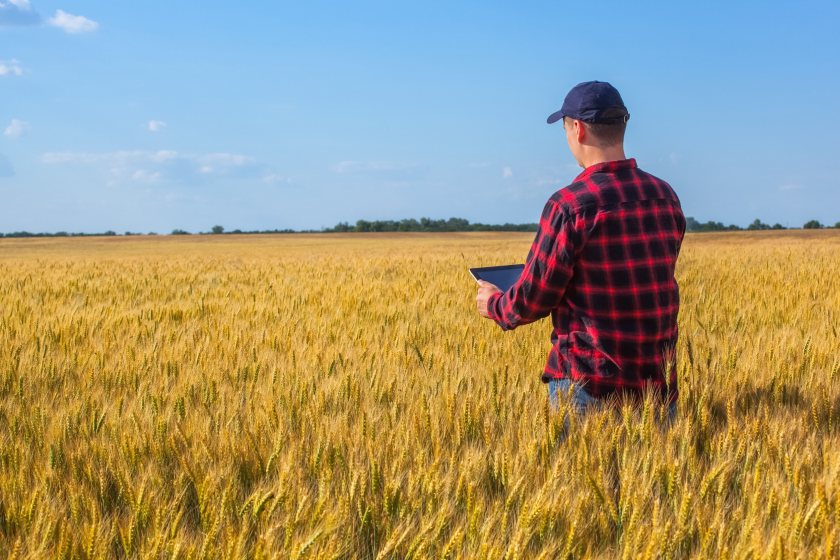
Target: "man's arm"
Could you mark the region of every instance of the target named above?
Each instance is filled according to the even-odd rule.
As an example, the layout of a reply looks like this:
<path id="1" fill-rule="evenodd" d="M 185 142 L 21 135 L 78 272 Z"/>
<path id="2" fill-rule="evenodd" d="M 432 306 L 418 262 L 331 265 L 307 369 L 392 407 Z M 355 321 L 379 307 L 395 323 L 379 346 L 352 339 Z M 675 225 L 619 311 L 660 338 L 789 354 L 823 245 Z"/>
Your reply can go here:
<path id="1" fill-rule="evenodd" d="M 549 200 L 542 213 L 537 233 L 530 249 L 523 272 L 517 282 L 503 293 L 490 284 L 481 284 L 478 297 L 479 312 L 481 312 L 482 300 L 486 300 L 486 317 L 493 319 L 503 330 L 510 330 L 524 324 L 530 323 L 548 315 L 559 303 L 572 276 L 578 236 L 567 212 L 553 200 Z"/>

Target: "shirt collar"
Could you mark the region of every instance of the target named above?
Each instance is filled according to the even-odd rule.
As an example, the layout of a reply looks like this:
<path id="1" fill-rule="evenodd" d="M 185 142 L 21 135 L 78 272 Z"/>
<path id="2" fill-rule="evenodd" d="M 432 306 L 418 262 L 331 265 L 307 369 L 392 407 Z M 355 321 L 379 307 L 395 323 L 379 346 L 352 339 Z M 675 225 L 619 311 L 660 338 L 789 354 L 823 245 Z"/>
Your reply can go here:
<path id="1" fill-rule="evenodd" d="M 584 169 L 574 180 L 577 181 L 596 173 L 600 172 L 613 173 L 623 169 L 637 168 L 637 164 L 635 158 L 629 158 L 629 159 L 601 162 L 590 166 Z"/>

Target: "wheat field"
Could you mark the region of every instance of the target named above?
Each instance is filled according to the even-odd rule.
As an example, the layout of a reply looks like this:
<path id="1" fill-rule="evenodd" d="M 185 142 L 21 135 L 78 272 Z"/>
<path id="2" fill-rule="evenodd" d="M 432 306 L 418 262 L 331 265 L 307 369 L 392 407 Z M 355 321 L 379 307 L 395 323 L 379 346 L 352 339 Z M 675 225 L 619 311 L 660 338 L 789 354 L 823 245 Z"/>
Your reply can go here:
<path id="1" fill-rule="evenodd" d="M 0 558 L 506 558 L 838 558 L 840 546 L 840 231 L 687 235 L 677 272 L 681 290 L 678 416 L 670 428 L 654 422 L 654 402 L 639 410 L 600 410 L 572 424 L 562 438 L 564 411 L 550 414 L 540 374 L 549 345 L 546 320 L 506 333 L 474 312 L 475 286 L 465 267 L 523 261 L 532 234 L 386 234 L 0 239 Z"/>

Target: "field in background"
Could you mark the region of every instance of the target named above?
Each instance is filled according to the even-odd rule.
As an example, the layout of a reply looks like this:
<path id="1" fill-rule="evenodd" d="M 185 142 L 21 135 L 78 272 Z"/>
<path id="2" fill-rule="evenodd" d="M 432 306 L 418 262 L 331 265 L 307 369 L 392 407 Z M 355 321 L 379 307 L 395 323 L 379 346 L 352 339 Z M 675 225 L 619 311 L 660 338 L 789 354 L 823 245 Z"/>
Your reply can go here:
<path id="1" fill-rule="evenodd" d="M 680 408 L 676 424 L 665 431 L 652 422 L 650 410 L 592 414 L 560 441 L 561 415 L 549 415 L 540 374 L 548 348 L 549 324 L 544 321 L 505 334 L 474 311 L 475 289 L 465 267 L 523 261 L 532 234 L 376 234 L 0 240 L 0 557 L 301 558 L 529 558 L 838 557 L 840 548 L 840 231 L 688 235 L 678 268 L 682 299 L 679 354 Z"/>

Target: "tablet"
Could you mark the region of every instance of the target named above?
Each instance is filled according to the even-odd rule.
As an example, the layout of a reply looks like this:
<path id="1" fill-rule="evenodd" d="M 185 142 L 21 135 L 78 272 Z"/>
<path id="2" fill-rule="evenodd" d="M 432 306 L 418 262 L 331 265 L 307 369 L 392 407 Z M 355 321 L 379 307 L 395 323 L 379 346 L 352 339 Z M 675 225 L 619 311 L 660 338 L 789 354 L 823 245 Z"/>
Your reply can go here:
<path id="1" fill-rule="evenodd" d="M 508 265 L 474 268 L 470 268 L 469 271 L 476 280 L 482 280 L 495 285 L 502 291 L 507 291 L 519 278 L 524 268 L 524 264 L 515 264 L 513 265 Z"/>

